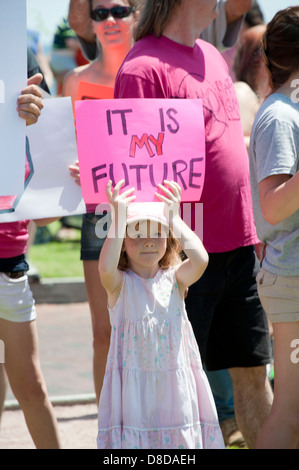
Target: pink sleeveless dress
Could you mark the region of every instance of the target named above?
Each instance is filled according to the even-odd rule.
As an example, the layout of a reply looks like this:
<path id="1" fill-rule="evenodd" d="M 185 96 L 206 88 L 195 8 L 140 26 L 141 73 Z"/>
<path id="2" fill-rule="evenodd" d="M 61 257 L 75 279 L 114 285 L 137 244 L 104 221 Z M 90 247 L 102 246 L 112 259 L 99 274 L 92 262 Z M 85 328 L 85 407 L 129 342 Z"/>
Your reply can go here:
<path id="1" fill-rule="evenodd" d="M 223 438 L 219 425 L 214 401 L 207 378 L 203 370 L 198 346 L 176 283 L 175 270 L 159 270 L 153 279 L 144 279 L 130 271 L 124 272 L 122 289 L 116 305 L 110 310 L 111 339 L 104 381 L 99 405 L 98 432 L 97 444 L 99 449 L 191 449 L 224 448 Z"/>

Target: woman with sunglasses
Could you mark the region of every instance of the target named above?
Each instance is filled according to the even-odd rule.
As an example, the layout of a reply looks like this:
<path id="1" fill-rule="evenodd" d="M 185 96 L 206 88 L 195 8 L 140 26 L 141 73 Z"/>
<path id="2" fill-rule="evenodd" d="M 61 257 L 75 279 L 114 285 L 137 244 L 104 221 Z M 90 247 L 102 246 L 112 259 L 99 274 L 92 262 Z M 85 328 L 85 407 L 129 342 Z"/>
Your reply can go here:
<path id="1" fill-rule="evenodd" d="M 114 88 L 115 77 L 122 62 L 132 46 L 133 42 L 133 30 L 136 22 L 137 10 L 137 0 L 89 0 L 90 10 L 90 21 L 102 53 L 96 60 L 89 64 L 76 68 L 65 77 L 63 92 L 63 96 L 71 96 L 73 105 L 76 99 L 78 86 L 81 80 Z M 107 307 L 107 295 L 101 283 L 98 270 L 98 264 L 99 256 L 104 240 L 97 237 L 95 233 L 96 224 L 101 224 L 100 218 L 106 221 L 106 217 L 95 215 L 95 206 L 87 206 L 87 214 L 83 215 L 81 234 L 81 257 L 83 264 L 86 289 L 92 318 L 94 356 L 93 357 L 93 370 L 96 399 L 98 403 L 105 371 L 106 361 L 110 339 L 110 325 Z M 70 167 L 71 175 L 79 185 L 80 183 L 78 161 L 76 164 Z"/>
<path id="2" fill-rule="evenodd" d="M 133 31 L 136 20 L 136 12 L 137 0 L 89 0 L 89 8 L 90 20 L 96 39 L 98 46 L 101 50 L 101 54 L 92 63 L 76 68 L 65 77 L 63 92 L 64 96 L 71 96 L 74 102 L 77 93 L 79 81 L 84 81 L 101 84 L 113 88 L 116 75 L 119 68 L 124 58 L 131 48 L 133 41 Z"/>
<path id="3" fill-rule="evenodd" d="M 257 114 L 252 131 L 249 152 L 253 203 L 257 229 L 260 240 L 266 245 L 265 254 L 260 271 L 257 276 L 258 291 L 262 304 L 272 323 L 274 336 L 274 364 L 275 376 L 273 405 L 270 414 L 263 427 L 258 442 L 257 448 L 286 449 L 296 449 L 299 444 L 299 257 L 299 121 L 299 6 L 288 8 L 277 13 L 269 24 L 263 38 L 263 51 L 270 80 L 271 93 L 262 105 Z"/>

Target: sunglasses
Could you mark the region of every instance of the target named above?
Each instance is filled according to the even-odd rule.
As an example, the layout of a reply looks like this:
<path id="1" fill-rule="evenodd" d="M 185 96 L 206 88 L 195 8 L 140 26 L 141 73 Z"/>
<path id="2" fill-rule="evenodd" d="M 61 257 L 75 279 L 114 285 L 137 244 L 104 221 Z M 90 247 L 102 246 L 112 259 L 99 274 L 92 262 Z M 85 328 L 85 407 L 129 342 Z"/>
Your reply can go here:
<path id="1" fill-rule="evenodd" d="M 127 17 L 133 12 L 133 8 L 124 6 L 116 6 L 110 9 L 102 8 L 98 8 L 92 11 L 90 17 L 95 21 L 99 21 L 97 22 L 103 21 L 107 19 L 110 13 L 115 19 L 121 19 Z"/>

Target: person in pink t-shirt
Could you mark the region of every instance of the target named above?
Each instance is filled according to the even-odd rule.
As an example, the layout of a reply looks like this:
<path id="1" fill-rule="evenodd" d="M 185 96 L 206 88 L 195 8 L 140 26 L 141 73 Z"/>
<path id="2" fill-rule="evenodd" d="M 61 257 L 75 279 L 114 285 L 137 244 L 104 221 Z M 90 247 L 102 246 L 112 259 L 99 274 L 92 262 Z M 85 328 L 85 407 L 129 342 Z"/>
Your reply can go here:
<path id="1" fill-rule="evenodd" d="M 26 273 L 29 268 L 25 259 L 28 236 L 27 228 L 29 221 L 20 221 L 0 224 L 0 339 L 5 351 L 4 366 L 11 388 L 23 411 L 28 429 L 37 448 L 46 449 L 60 448 L 57 425 L 52 405 L 47 394 L 46 385 L 41 371 L 38 353 L 38 342 L 35 318 L 36 314 L 34 302 Z M 27 125 L 36 123 L 43 107 L 41 91 L 38 86 L 44 77 L 40 73 L 32 76 L 18 98 L 17 110 L 20 117 L 25 120 Z M 0 367 L 0 415 L 2 410 L 5 393 L 3 364 L 1 362 Z M 44 225 L 54 220 L 53 218 L 36 221 L 37 225 Z M 28 70 L 30 70 L 30 62 L 28 62 Z"/>
<path id="2" fill-rule="evenodd" d="M 190 287 L 186 301 L 187 311 L 197 339 L 202 357 L 208 370 L 229 369 L 233 382 L 235 398 L 235 412 L 240 429 L 249 447 L 254 448 L 259 431 L 270 410 L 273 395 L 266 371 L 266 364 L 271 362 L 269 333 L 267 319 L 259 301 L 255 279 L 259 266 L 254 247 L 258 241 L 255 228 L 251 198 L 248 157 L 244 142 L 238 103 L 233 84 L 226 63 L 214 46 L 198 38 L 201 32 L 217 15 L 217 2 L 208 0 L 146 0 L 135 33 L 135 44 L 127 56 L 116 78 L 115 98 L 147 98 L 202 99 L 204 111 L 206 154 L 206 170 L 204 186 L 200 201 L 203 205 L 203 241 L 209 254 L 209 265 L 202 278 Z"/>

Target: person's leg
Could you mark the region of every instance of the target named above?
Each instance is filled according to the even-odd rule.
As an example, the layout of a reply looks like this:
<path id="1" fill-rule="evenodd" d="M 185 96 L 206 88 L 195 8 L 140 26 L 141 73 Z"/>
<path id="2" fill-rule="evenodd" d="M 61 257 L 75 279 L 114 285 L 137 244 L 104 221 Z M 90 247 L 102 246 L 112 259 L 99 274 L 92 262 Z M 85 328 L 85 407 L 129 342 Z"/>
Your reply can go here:
<path id="1" fill-rule="evenodd" d="M 38 340 L 35 320 L 28 322 L 11 322 L 6 320 L 0 319 L 0 326 L 1 336 L 5 344 L 6 349 L 5 362 L 5 367 L 11 388 L 23 411 L 27 425 L 29 431 L 35 444 L 38 449 L 56 449 L 60 447 L 56 420 L 54 414 L 53 408 L 48 397 L 45 382 L 41 371 L 38 353 Z"/>
<path id="2" fill-rule="evenodd" d="M 292 347 L 292 342 L 297 339 L 299 343 L 299 321 L 287 323 L 273 323 L 274 337 L 274 356 L 275 378 L 275 389 L 273 405 L 270 414 L 263 427 L 257 442 L 257 448 L 262 449 L 293 449 L 298 448 L 299 442 L 299 369 L 298 354 L 293 357 L 292 354 L 295 350 Z"/>
<path id="3" fill-rule="evenodd" d="M 242 433 L 249 448 L 254 449 L 256 446 L 257 439 L 263 425 L 269 415 L 273 399 L 273 392 L 267 376 L 266 366 L 258 367 L 237 367 L 229 369 L 233 382 L 234 392 L 234 401 L 235 413 L 238 426 Z"/>
<path id="4" fill-rule="evenodd" d="M 105 372 L 107 356 L 110 343 L 110 334 L 111 330 L 107 305 L 107 294 L 101 283 L 98 268 L 98 261 L 87 261 L 83 261 L 85 282 L 89 305 L 92 319 L 93 337 L 93 348 L 94 352 L 93 359 L 93 369 L 95 389 L 97 404 L 99 400 Z"/>
<path id="5" fill-rule="evenodd" d="M 206 365 L 209 370 L 216 370 L 222 368 L 228 368 L 232 377 L 234 392 L 234 406 L 238 426 L 249 448 L 255 448 L 257 437 L 263 424 L 270 411 L 273 398 L 273 393 L 267 375 L 266 366 L 271 360 L 270 338 L 268 320 L 259 299 L 255 277 L 259 269 L 259 265 L 253 247 L 244 247 L 227 254 L 225 266 L 226 288 L 221 300 L 215 309 L 214 318 L 211 328 L 207 348 Z"/>
<path id="6" fill-rule="evenodd" d="M 242 434 L 238 428 L 235 416 L 234 403 L 234 393 L 232 380 L 229 371 L 225 369 L 214 371 L 208 371 L 205 369 L 206 374 L 208 378 L 214 398 L 218 416 L 219 422 L 223 436 L 225 445 L 229 446 L 246 447 L 246 443 Z"/>
<path id="7" fill-rule="evenodd" d="M 102 285 L 98 268 L 101 247 L 102 247 L 111 221 L 110 214 L 106 214 L 104 210 L 96 214 L 90 213 L 84 214 L 82 218 L 81 237 L 81 259 L 83 263 L 84 274 L 86 290 L 91 314 L 93 335 L 93 368 L 94 384 L 97 404 L 98 404 L 102 387 L 105 372 L 107 356 L 109 349 L 111 328 L 107 303 L 108 301 L 106 292 Z"/>
<path id="8" fill-rule="evenodd" d="M 5 371 L 4 364 L 2 363 L 0 363 L 0 426 L 1 424 L 1 419 L 4 408 L 6 392 L 6 388 L 7 388 Z"/>

